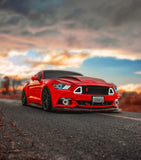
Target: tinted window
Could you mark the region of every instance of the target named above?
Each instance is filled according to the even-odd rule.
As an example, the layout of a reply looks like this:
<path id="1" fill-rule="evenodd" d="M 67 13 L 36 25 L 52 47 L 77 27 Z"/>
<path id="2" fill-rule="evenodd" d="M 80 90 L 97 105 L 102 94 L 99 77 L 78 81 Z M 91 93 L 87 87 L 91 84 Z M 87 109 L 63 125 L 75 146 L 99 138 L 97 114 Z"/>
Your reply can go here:
<path id="1" fill-rule="evenodd" d="M 74 72 L 66 71 L 60 71 L 56 70 L 58 71 L 54 70 L 47 70 L 49 71 L 44 71 L 44 79 L 53 78 L 60 78 L 66 76 L 74 76 L 72 75 L 77 76 L 82 76 L 82 74 Z"/>

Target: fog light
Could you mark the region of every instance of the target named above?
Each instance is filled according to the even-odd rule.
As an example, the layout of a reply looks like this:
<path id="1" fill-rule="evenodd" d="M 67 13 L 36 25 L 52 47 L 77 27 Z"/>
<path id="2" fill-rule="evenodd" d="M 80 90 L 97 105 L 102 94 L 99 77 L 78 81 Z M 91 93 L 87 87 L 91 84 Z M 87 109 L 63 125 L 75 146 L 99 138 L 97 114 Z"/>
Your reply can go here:
<path id="1" fill-rule="evenodd" d="M 117 98 L 114 102 L 114 103 L 117 107 L 119 104 L 119 100 Z"/>
<path id="2" fill-rule="evenodd" d="M 68 105 L 69 104 L 69 100 L 65 98 L 62 100 L 62 102 L 64 105 Z"/>
<path id="3" fill-rule="evenodd" d="M 57 103 L 58 104 L 60 104 L 63 105 L 61 104 L 66 105 L 71 105 L 72 103 L 72 102 L 71 98 L 60 98 Z"/>

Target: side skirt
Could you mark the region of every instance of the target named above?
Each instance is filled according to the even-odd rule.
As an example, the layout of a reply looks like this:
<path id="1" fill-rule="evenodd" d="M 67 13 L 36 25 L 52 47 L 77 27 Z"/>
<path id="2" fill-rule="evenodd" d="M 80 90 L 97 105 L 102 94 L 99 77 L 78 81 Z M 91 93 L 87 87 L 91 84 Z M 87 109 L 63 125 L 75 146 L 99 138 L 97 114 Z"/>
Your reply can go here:
<path id="1" fill-rule="evenodd" d="M 43 107 L 39 104 L 33 103 L 28 103 L 29 106 L 32 106 L 37 108 L 41 108 Z"/>

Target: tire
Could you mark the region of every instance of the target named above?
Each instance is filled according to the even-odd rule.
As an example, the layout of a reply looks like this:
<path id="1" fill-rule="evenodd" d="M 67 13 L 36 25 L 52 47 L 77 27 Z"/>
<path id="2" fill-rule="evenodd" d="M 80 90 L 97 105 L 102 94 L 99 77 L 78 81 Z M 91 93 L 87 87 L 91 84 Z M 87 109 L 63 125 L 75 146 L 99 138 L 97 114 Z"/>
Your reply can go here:
<path id="1" fill-rule="evenodd" d="M 51 111 L 52 108 L 51 95 L 49 90 L 46 86 L 43 90 L 42 95 L 42 106 L 43 110 L 47 111 Z"/>
<path id="2" fill-rule="evenodd" d="M 27 106 L 27 100 L 25 91 L 23 89 L 22 94 L 22 104 L 25 106 Z"/>

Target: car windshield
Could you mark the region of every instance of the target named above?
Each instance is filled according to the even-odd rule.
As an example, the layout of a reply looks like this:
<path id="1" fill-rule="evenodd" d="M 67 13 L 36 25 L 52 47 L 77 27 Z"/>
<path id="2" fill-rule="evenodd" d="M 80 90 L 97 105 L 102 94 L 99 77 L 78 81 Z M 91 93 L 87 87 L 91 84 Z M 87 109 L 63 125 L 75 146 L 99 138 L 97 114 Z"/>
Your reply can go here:
<path id="1" fill-rule="evenodd" d="M 47 70 L 49 71 L 44 71 L 44 79 L 57 78 L 65 77 L 70 76 L 84 76 L 82 74 L 74 72 L 69 71 L 65 71 L 53 70 Z"/>

